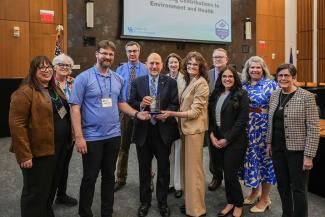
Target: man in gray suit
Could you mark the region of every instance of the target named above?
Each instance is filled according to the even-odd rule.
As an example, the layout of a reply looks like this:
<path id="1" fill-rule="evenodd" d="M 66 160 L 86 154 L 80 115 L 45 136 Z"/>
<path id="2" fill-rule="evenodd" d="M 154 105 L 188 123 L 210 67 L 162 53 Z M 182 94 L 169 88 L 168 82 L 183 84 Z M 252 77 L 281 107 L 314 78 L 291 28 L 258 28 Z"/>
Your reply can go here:
<path id="1" fill-rule="evenodd" d="M 216 190 L 221 184 L 223 179 L 223 174 L 222 161 L 216 157 L 215 157 L 213 145 L 210 143 L 209 136 L 206 135 L 206 141 L 208 141 L 209 152 L 210 160 L 209 165 L 209 169 L 213 176 L 212 180 L 211 181 L 208 186 L 208 190 L 212 191 Z M 209 70 L 208 74 L 209 78 L 209 86 L 210 94 L 212 93 L 215 87 L 216 80 L 218 79 L 219 73 L 222 68 L 225 67 L 228 62 L 228 57 L 227 52 L 225 49 L 221 48 L 216 48 L 213 52 L 212 57 L 214 68 L 210 70 Z"/>

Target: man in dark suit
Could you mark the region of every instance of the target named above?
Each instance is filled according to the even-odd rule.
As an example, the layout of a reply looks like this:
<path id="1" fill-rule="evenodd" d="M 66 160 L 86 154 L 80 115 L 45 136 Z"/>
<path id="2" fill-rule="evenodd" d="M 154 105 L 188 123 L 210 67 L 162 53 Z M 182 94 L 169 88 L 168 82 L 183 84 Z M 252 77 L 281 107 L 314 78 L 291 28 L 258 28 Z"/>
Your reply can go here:
<path id="1" fill-rule="evenodd" d="M 221 184 L 223 179 L 223 174 L 222 161 L 213 154 L 213 146 L 210 142 L 207 135 L 206 134 L 205 141 L 208 143 L 210 160 L 209 165 L 209 169 L 213 176 L 211 181 L 208 186 L 208 190 L 212 191 L 216 190 Z M 216 48 L 213 52 L 212 57 L 214 68 L 210 70 L 209 70 L 208 74 L 209 78 L 209 90 L 210 94 L 212 93 L 215 87 L 216 80 L 218 79 L 219 73 L 221 69 L 227 65 L 228 61 L 227 51 L 225 49 L 221 48 Z"/>
<path id="2" fill-rule="evenodd" d="M 170 210 L 167 204 L 167 197 L 170 178 L 169 163 L 169 157 L 171 149 L 171 145 L 173 141 L 179 138 L 179 134 L 176 119 L 173 117 L 166 118 L 164 114 L 156 115 L 152 114 L 151 120 L 145 121 L 135 120 L 134 139 L 136 144 L 139 166 L 140 190 L 140 197 L 141 205 L 138 210 L 138 216 L 142 217 L 146 216 L 151 205 L 152 194 L 150 190 L 151 174 L 151 166 L 154 155 L 157 160 L 158 171 L 156 189 L 156 195 L 161 216 L 165 217 L 170 216 Z M 153 102 L 159 100 L 160 110 L 171 110 L 175 111 L 179 109 L 177 82 L 173 79 L 160 73 L 163 67 L 162 59 L 158 53 L 151 53 L 147 59 L 147 66 L 149 70 L 149 74 L 135 79 L 132 83 L 129 102 L 132 107 L 137 109 L 150 111 Z"/>

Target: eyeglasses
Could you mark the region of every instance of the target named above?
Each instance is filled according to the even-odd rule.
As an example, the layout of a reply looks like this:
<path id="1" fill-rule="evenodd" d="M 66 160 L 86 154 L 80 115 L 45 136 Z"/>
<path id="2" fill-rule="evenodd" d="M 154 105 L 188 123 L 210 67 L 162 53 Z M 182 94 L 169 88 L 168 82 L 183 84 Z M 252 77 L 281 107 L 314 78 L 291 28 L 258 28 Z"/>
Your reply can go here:
<path id="1" fill-rule="evenodd" d="M 231 79 L 235 77 L 232 75 L 222 75 L 222 78 L 224 79 L 228 78 L 229 79 Z"/>
<path id="2" fill-rule="evenodd" d="M 51 71 L 53 71 L 53 66 L 51 65 L 47 66 L 41 66 L 37 68 L 42 72 Z"/>
<path id="3" fill-rule="evenodd" d="M 134 53 L 138 53 L 140 51 L 138 50 L 127 50 L 128 55 L 129 54 Z"/>
<path id="4" fill-rule="evenodd" d="M 283 78 L 287 79 L 291 77 L 291 74 L 278 74 L 277 77 L 279 78 Z"/>
<path id="5" fill-rule="evenodd" d="M 216 59 L 222 59 L 227 57 L 225 56 L 214 56 L 211 58 Z"/>
<path id="6" fill-rule="evenodd" d="M 198 67 L 199 65 L 200 64 L 194 63 L 192 63 L 188 62 L 187 65 L 188 66 Z"/>
<path id="7" fill-rule="evenodd" d="M 71 64 L 58 63 L 57 66 L 61 67 L 59 68 L 63 68 L 70 69 L 71 68 Z"/>

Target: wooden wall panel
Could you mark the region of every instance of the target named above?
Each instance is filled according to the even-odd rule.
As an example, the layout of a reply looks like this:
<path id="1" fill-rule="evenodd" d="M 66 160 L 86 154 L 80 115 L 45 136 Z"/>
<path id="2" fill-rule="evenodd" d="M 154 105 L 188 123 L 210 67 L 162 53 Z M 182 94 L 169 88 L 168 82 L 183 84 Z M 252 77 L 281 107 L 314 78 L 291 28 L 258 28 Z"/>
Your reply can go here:
<path id="1" fill-rule="evenodd" d="M 303 59 L 312 59 L 312 39 L 313 33 L 312 31 L 309 31 L 305 32 L 298 32 L 297 35 L 297 50 L 299 50 L 297 57 L 298 60 Z"/>
<path id="2" fill-rule="evenodd" d="M 55 51 L 56 31 L 56 24 L 48 24 L 34 23 L 30 23 L 30 41 L 29 39 L 30 47 L 30 55 L 31 59 L 36 56 L 39 55 L 45 55 L 49 57 L 51 60 L 54 56 Z"/>
<path id="3" fill-rule="evenodd" d="M 42 0 L 30 0 L 30 22 L 41 22 L 40 15 L 40 10 L 50 10 L 54 11 L 54 23 L 63 25 L 62 19 L 63 15 L 63 0 L 50 0 L 46 1 Z"/>
<path id="4" fill-rule="evenodd" d="M 313 22 L 313 0 L 297 0 L 297 32 L 312 30 Z"/>
<path id="5" fill-rule="evenodd" d="M 270 69 L 271 73 L 275 73 L 276 68 L 285 61 L 285 32 L 284 34 L 285 26 L 284 18 L 285 16 L 285 5 L 283 0 L 272 0 L 274 1 L 257 0 L 256 3 L 256 55 L 261 56 L 265 61 Z M 259 48 L 259 41 L 265 41 L 266 45 L 265 48 Z M 272 58 L 272 54 L 275 54 L 274 58 Z"/>
<path id="6" fill-rule="evenodd" d="M 318 47 L 317 54 L 318 58 L 317 59 L 317 78 L 318 82 L 325 82 L 325 1 L 323 0 L 318 0 L 318 40 L 317 49 Z"/>
<path id="7" fill-rule="evenodd" d="M 0 19 L 8 20 L 23 21 L 29 21 L 29 0 L 0 0 Z"/>
<path id="8" fill-rule="evenodd" d="M 29 65 L 29 42 L 28 44 L 29 36 L 29 23 L 27 22 L 10 21 L 4 20 L 0 20 L 0 62 L 1 60 L 0 69 L 0 78 L 13 78 L 24 77 L 27 73 L 26 69 L 28 69 Z M 18 38 L 12 36 L 14 26 L 20 27 L 21 36 Z"/>
<path id="9" fill-rule="evenodd" d="M 298 81 L 313 82 L 313 69 L 312 65 L 313 53 L 313 0 L 298 0 L 297 3 L 297 52 L 298 50 L 297 59 Z"/>
<path id="10" fill-rule="evenodd" d="M 309 60 L 298 60 L 297 63 L 297 71 L 298 69 L 297 77 L 297 81 L 301 81 L 310 82 L 312 81 L 312 61 L 311 59 Z"/>
<path id="11" fill-rule="evenodd" d="M 256 12 L 257 10 L 258 14 L 263 15 L 276 16 L 283 17 L 285 12 L 284 13 L 285 7 L 285 2 L 282 0 L 256 0 Z"/>
<path id="12" fill-rule="evenodd" d="M 257 15 L 256 25 L 260 28 L 258 30 L 257 28 L 256 36 L 257 40 L 276 40 L 283 41 L 284 39 L 284 27 L 285 29 L 284 22 L 284 17 L 280 17 L 263 15 Z"/>

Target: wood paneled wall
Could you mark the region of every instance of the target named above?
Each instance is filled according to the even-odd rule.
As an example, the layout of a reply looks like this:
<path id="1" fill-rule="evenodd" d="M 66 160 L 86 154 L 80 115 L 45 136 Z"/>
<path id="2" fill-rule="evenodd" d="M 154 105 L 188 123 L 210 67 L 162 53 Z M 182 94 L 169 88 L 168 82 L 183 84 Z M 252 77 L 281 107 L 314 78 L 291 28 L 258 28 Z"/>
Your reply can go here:
<path id="1" fill-rule="evenodd" d="M 325 82 L 325 1 L 323 0 L 318 0 L 318 46 L 317 57 L 318 55 L 317 74 L 318 82 Z"/>
<path id="2" fill-rule="evenodd" d="M 313 0 L 298 0 L 297 3 L 297 52 L 298 50 L 297 57 L 297 67 L 298 71 L 297 80 L 302 81 L 311 82 L 313 77 L 312 74 L 313 74 L 312 70 L 313 44 Z"/>
<path id="3" fill-rule="evenodd" d="M 285 5 L 283 0 L 274 0 L 270 1 L 264 0 L 256 0 L 256 55 L 261 56 L 266 62 L 271 72 L 271 73 L 275 73 L 276 67 L 285 61 L 285 35 L 284 31 Z M 265 41 L 265 48 L 260 47 L 259 44 L 260 41 Z"/>
<path id="4" fill-rule="evenodd" d="M 54 56 L 56 37 L 56 28 L 59 24 L 64 26 L 63 37 L 63 47 L 60 49 L 65 52 L 67 51 L 67 15 L 66 0 L 1 0 L 0 3 L 0 79 L 9 78 L 24 78 L 28 72 L 29 63 L 32 58 L 38 55 L 47 55 L 51 60 Z M 40 10 L 49 10 L 54 11 L 54 22 L 50 24 L 42 23 L 40 17 Z M 13 37 L 13 27 L 20 27 L 20 37 Z"/>

